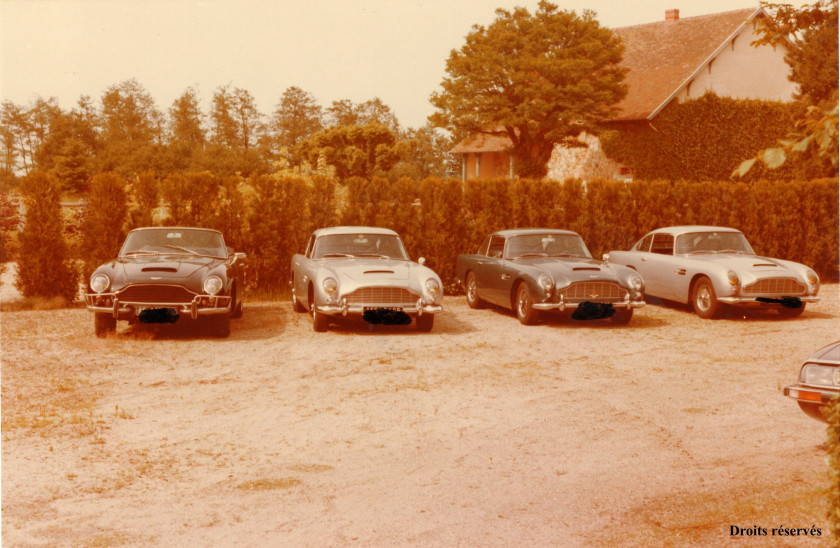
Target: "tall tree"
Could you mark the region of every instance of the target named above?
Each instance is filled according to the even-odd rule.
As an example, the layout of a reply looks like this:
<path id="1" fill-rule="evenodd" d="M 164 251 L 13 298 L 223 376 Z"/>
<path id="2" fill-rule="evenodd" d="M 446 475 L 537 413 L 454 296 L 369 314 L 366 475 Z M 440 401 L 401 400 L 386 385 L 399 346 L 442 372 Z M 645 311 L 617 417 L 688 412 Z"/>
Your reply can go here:
<path id="1" fill-rule="evenodd" d="M 74 300 L 78 290 L 78 274 L 68 257 L 68 250 L 64 238 L 60 199 L 61 188 L 58 180 L 54 177 L 39 171 L 34 171 L 25 177 L 20 186 L 20 192 L 25 210 L 25 220 L 19 238 L 20 245 L 18 262 L 19 272 L 17 287 L 25 297 L 62 297 L 69 301 Z"/>
<path id="2" fill-rule="evenodd" d="M 125 237 L 125 226 L 128 209 L 128 199 L 125 183 L 119 174 L 111 172 L 98 174 L 93 177 L 87 201 L 87 211 L 82 222 L 81 231 L 82 240 L 81 249 L 85 262 L 84 280 L 88 277 L 98 265 L 116 256 Z"/>
<path id="3" fill-rule="evenodd" d="M 262 129 L 262 115 L 258 110 L 254 99 L 247 90 L 236 88 L 231 89 L 227 86 L 221 86 L 214 93 L 211 112 L 212 138 L 213 142 L 229 147 L 247 150 L 253 147 L 259 139 Z"/>
<path id="4" fill-rule="evenodd" d="M 207 139 L 203 127 L 203 115 L 200 108 L 198 93 L 195 88 L 190 87 L 179 97 L 173 103 L 169 110 L 169 120 L 170 144 L 177 145 L 189 150 L 202 147 Z"/>
<path id="5" fill-rule="evenodd" d="M 376 97 L 362 103 L 355 104 L 347 99 L 335 101 L 327 108 L 327 112 L 331 126 L 338 126 L 365 125 L 376 123 L 386 126 L 394 133 L 398 133 L 400 128 L 398 120 L 392 110 L 380 98 Z"/>
<path id="6" fill-rule="evenodd" d="M 163 117 L 150 94 L 134 78 L 108 88 L 102 97 L 102 109 L 101 113 L 103 146 L 101 171 L 117 171 L 124 175 L 132 175 L 147 170 L 154 164 L 155 146 L 163 143 Z"/>
<path id="7" fill-rule="evenodd" d="M 327 128 L 317 133 L 300 146 L 302 156 L 312 165 L 316 165 L 320 158 L 324 158 L 327 164 L 335 167 L 337 177 L 342 181 L 350 177 L 358 177 L 369 178 L 376 174 L 387 172 L 407 153 L 408 144 L 398 142 L 396 134 L 382 124 L 373 123 L 363 126 L 339 126 Z"/>
<path id="8" fill-rule="evenodd" d="M 297 87 L 292 86 L 285 90 L 272 116 L 271 127 L 278 148 L 285 148 L 290 152 L 300 143 L 323 128 L 323 109 L 311 94 Z"/>
<path id="9" fill-rule="evenodd" d="M 439 110 L 429 118 L 435 126 L 448 128 L 458 134 L 502 130 L 510 139 L 517 173 L 525 177 L 542 177 L 555 145 L 580 146 L 577 138 L 582 131 L 597 133 L 598 123 L 608 119 L 614 111 L 614 105 L 626 95 L 627 89 L 622 80 L 627 70 L 620 66 L 624 48 L 619 38 L 608 29 L 600 26 L 593 11 L 585 10 L 580 17 L 572 11 L 560 11 L 557 6 L 542 0 L 533 16 L 526 8 L 518 7 L 511 11 L 497 9 L 495 20 L 489 27 L 474 25 L 461 49 L 452 51 L 446 65 L 447 76 L 441 83 L 442 91 L 432 94 L 431 102 Z"/>

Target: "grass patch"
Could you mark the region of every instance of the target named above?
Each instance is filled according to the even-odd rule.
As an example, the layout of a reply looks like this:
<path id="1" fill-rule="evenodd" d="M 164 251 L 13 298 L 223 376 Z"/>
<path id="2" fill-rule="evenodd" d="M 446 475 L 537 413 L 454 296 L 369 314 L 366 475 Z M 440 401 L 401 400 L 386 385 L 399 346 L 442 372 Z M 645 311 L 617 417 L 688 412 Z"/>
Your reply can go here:
<path id="1" fill-rule="evenodd" d="M 302 483 L 301 479 L 293 478 L 266 478 L 262 479 L 254 480 L 244 482 L 237 485 L 238 489 L 249 491 L 261 491 L 285 489 L 289 489 Z"/>

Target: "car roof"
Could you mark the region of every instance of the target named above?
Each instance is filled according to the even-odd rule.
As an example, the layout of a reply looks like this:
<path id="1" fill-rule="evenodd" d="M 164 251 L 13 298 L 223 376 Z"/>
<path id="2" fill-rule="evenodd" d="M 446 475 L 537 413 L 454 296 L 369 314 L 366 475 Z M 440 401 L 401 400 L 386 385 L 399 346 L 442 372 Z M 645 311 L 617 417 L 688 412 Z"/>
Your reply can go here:
<path id="1" fill-rule="evenodd" d="M 672 226 L 659 228 L 649 232 L 652 233 L 667 233 L 675 235 L 679 235 L 688 233 L 703 232 L 727 232 L 740 233 L 741 231 L 737 229 L 729 227 L 725 227 L 702 225 L 685 225 L 683 226 Z"/>
<path id="2" fill-rule="evenodd" d="M 154 230 L 193 230 L 214 232 L 222 234 L 219 230 L 204 228 L 195 227 L 175 226 L 162 226 L 160 227 L 141 227 L 133 229 L 129 232 L 141 231 Z"/>
<path id="3" fill-rule="evenodd" d="M 815 362 L 823 362 L 840 363 L 838 352 L 838 347 L 840 347 L 840 341 L 836 341 L 820 349 L 811 355 L 806 361 Z"/>
<path id="4" fill-rule="evenodd" d="M 491 236 L 501 236 L 507 238 L 523 235 L 546 234 L 579 235 L 572 231 L 560 229 L 542 228 L 520 228 L 518 229 L 508 229 L 497 231 L 491 234 Z"/>
<path id="5" fill-rule="evenodd" d="M 317 237 L 325 235 L 362 234 L 381 234 L 399 236 L 395 231 L 389 229 L 377 227 L 361 226 L 336 226 L 314 230 L 313 234 Z"/>

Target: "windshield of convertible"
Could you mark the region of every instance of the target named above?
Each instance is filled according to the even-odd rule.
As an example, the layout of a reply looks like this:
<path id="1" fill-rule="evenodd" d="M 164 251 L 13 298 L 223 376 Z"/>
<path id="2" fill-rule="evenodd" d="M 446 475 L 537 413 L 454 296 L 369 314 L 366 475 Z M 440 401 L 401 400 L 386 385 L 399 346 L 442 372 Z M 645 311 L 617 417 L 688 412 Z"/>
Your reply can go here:
<path id="1" fill-rule="evenodd" d="M 314 244 L 311 257 L 315 259 L 334 258 L 373 257 L 408 260 L 407 254 L 399 237 L 389 234 L 329 234 L 318 237 Z"/>
<path id="2" fill-rule="evenodd" d="M 227 253 L 222 235 L 216 231 L 189 229 L 164 229 L 133 230 L 128 235 L 120 253 L 120 257 L 136 257 L 160 255 L 193 255 L 197 256 L 226 257 Z"/>
<path id="3" fill-rule="evenodd" d="M 581 237 L 575 234 L 554 234 L 550 233 L 540 234 L 532 234 L 520 235 L 509 238 L 506 249 L 506 259 L 513 259 L 531 257 L 577 257 L 592 258 Z"/>
<path id="4" fill-rule="evenodd" d="M 739 232 L 721 232 L 709 231 L 688 233 L 677 236 L 675 246 L 675 254 L 711 254 L 726 253 L 755 254 L 744 235 Z"/>

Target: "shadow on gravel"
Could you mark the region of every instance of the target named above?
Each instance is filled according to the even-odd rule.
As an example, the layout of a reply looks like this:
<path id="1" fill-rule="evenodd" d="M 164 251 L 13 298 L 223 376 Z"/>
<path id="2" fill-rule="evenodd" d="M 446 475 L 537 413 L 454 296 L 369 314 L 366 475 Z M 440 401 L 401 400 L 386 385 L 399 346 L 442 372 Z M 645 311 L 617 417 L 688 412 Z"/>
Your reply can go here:
<path id="1" fill-rule="evenodd" d="M 817 311 L 807 307 L 799 317 L 792 317 L 782 316 L 776 308 L 749 308 L 724 305 L 715 319 L 709 321 L 729 320 L 734 321 L 748 320 L 753 321 L 801 321 L 811 319 L 829 319 L 837 316 Z M 687 314 L 695 315 L 693 308 L 687 304 L 664 300 L 658 298 L 645 296 L 648 306 L 654 306 Z"/>
<path id="2" fill-rule="evenodd" d="M 153 340 L 188 340 L 205 339 L 209 341 L 242 340 L 259 340 L 272 338 L 282 335 L 285 330 L 289 312 L 284 304 L 278 303 L 257 303 L 250 305 L 244 304 L 242 318 L 230 320 L 230 335 L 226 338 L 217 338 L 212 335 L 212 328 L 209 322 L 202 318 L 197 321 L 179 321 L 173 324 L 136 324 L 126 326 L 126 322 L 118 322 L 117 333 L 111 336 L 118 339 Z"/>

